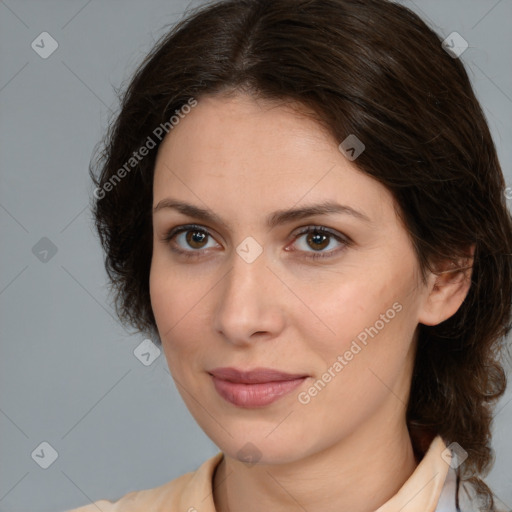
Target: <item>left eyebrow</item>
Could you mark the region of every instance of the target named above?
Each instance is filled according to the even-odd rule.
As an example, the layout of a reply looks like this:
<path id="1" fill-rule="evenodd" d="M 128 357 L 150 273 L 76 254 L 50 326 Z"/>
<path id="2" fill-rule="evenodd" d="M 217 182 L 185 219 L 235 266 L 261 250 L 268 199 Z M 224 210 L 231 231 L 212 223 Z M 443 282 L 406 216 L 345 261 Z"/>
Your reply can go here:
<path id="1" fill-rule="evenodd" d="M 298 220 L 317 215 L 325 215 L 333 213 L 350 215 L 360 220 L 371 223 L 371 221 L 369 217 L 363 213 L 349 206 L 340 204 L 335 202 L 323 202 L 325 203 L 311 205 L 299 208 L 279 210 L 271 214 L 267 221 L 268 226 L 272 228 L 278 225 Z"/>
<path id="2" fill-rule="evenodd" d="M 324 202 L 324 203 L 309 205 L 299 208 L 295 208 L 278 210 L 269 215 L 267 219 L 267 224 L 269 228 L 273 228 L 278 225 L 288 223 L 310 217 L 320 215 L 325 215 L 333 213 L 350 215 L 360 220 L 371 223 L 371 219 L 363 213 L 349 206 L 340 204 L 335 202 Z M 209 209 L 202 208 L 191 204 L 167 198 L 160 201 L 153 209 L 153 214 L 165 208 L 175 209 L 181 213 L 201 220 L 219 224 L 226 227 L 227 223 L 216 214 Z"/>

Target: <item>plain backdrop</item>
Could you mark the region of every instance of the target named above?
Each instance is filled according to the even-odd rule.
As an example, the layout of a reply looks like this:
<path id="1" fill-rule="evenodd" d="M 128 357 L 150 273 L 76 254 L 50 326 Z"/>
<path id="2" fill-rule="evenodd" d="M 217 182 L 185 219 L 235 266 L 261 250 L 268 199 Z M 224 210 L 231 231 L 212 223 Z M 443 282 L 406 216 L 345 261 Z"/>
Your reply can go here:
<path id="1" fill-rule="evenodd" d="M 196 424 L 184 406 L 168 372 L 163 353 L 146 367 L 134 354 L 145 336 L 128 334 L 116 320 L 108 299 L 102 252 L 93 230 L 88 203 L 92 189 L 87 170 L 96 143 L 102 138 L 111 112 L 118 108 L 114 88 L 121 86 L 164 30 L 183 16 L 187 8 L 202 4 L 178 0 L 0 0 L 0 223 L 2 234 L 0 269 L 1 354 L 0 368 L 0 512 L 57 512 L 102 498 L 115 499 L 132 490 L 155 487 L 195 468 L 219 451 Z M 470 45 L 462 55 L 492 130 L 507 181 L 511 186 L 512 110 L 512 76 L 510 64 L 512 0 L 403 0 L 404 4 L 416 11 L 444 38 L 456 30 Z M 510 389 L 498 406 L 494 429 L 495 465 L 487 480 L 508 511 L 512 509 L 512 393 Z"/>

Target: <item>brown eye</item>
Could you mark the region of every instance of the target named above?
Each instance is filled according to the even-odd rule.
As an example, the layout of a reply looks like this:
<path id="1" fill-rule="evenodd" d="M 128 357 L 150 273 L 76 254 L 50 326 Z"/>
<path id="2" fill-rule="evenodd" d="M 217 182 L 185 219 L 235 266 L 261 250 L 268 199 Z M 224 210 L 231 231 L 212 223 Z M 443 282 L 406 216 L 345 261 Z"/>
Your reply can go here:
<path id="1" fill-rule="evenodd" d="M 335 257 L 339 255 L 343 250 L 352 245 L 352 240 L 347 236 L 337 231 L 333 231 L 328 228 L 321 226 L 308 226 L 297 233 L 293 245 L 285 249 L 287 251 L 292 251 L 300 254 L 301 257 L 308 259 L 313 259 Z"/>
<path id="2" fill-rule="evenodd" d="M 188 230 L 185 237 L 187 244 L 191 247 L 195 249 L 199 249 L 203 248 L 208 237 L 208 234 L 202 231 L 196 230 Z"/>
<path id="3" fill-rule="evenodd" d="M 172 251 L 186 257 L 199 257 L 204 256 L 209 250 L 222 248 L 216 241 L 213 235 L 211 235 L 207 229 L 197 225 L 182 225 L 170 229 L 163 238 L 164 242 L 168 243 Z"/>
<path id="4" fill-rule="evenodd" d="M 329 245 L 331 235 L 327 235 L 323 233 L 320 233 L 316 231 L 312 231 L 314 232 L 309 233 L 306 239 L 308 246 L 315 250 L 321 250 Z"/>

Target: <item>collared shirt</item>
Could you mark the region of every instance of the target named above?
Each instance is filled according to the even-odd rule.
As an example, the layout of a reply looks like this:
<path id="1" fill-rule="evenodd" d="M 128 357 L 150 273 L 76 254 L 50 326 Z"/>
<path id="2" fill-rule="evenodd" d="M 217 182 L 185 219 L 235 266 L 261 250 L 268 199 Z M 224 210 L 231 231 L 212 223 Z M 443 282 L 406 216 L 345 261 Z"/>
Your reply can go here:
<path id="1" fill-rule="evenodd" d="M 395 495 L 374 512 L 477 512 L 477 508 L 473 506 L 468 498 L 461 497 L 455 471 L 446 460 L 446 443 L 438 436 L 433 439 L 428 450 L 412 474 Z M 88 505 L 68 511 L 69 512 L 215 512 L 212 488 L 212 480 L 215 469 L 224 456 L 220 453 L 207 460 L 195 471 L 187 473 L 161 486 L 150 489 L 130 492 L 115 502 L 100 500 Z M 459 502 L 461 498 L 466 501 Z"/>

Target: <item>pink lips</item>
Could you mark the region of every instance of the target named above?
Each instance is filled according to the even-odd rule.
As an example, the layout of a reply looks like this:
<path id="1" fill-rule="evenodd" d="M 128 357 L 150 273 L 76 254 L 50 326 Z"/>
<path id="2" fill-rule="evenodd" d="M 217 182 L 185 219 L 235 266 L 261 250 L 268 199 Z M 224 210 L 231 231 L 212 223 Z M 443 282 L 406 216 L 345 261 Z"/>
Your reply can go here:
<path id="1" fill-rule="evenodd" d="M 241 407 L 259 407 L 267 405 L 274 402 L 282 396 L 290 392 L 301 384 L 308 376 L 303 374 L 290 374 L 267 368 L 258 368 L 248 371 L 244 371 L 229 367 L 217 368 L 209 372 L 212 377 L 215 388 L 221 397 L 234 405 Z"/>

